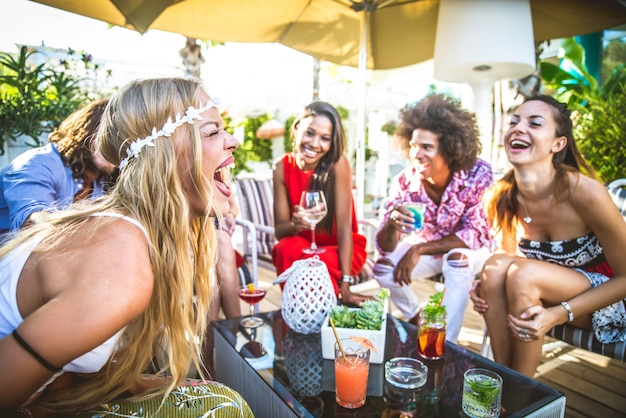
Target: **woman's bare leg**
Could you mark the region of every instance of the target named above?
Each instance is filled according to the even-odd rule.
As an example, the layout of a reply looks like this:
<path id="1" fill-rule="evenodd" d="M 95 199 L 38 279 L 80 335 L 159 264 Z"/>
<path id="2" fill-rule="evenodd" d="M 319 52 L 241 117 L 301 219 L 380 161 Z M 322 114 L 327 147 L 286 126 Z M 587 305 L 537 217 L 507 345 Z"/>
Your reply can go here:
<path id="1" fill-rule="evenodd" d="M 484 314 L 484 318 L 487 328 L 490 341 L 491 347 L 495 361 L 506 366 L 510 366 L 512 360 L 511 343 L 511 336 L 507 321 L 507 314 L 509 310 L 506 292 L 506 282 L 508 269 L 511 265 L 518 257 L 501 254 L 490 257 L 486 262 L 481 275 L 480 288 L 480 297 L 486 301 L 488 305 L 488 309 Z"/>
<path id="2" fill-rule="evenodd" d="M 527 263 L 527 260 L 520 260 L 512 265 L 509 269 L 507 280 L 507 300 L 510 313 L 519 317 L 524 310 L 532 306 L 543 304 L 540 297 L 541 293 L 536 280 L 542 280 L 541 271 L 533 270 L 533 263 Z M 511 337 L 511 344 L 513 356 L 510 367 L 528 376 L 533 377 L 541 359 L 544 336 L 542 335 L 535 339 L 528 339 L 522 340 L 515 337 Z"/>
<path id="3" fill-rule="evenodd" d="M 581 273 L 572 269 L 537 260 L 519 259 L 509 269 L 506 284 L 507 299 L 509 312 L 519 319 L 522 312 L 533 306 L 543 306 L 548 307 L 556 305 L 589 289 L 591 285 L 585 276 Z M 513 356 L 510 367 L 530 377 L 534 376 L 542 355 L 542 348 L 545 335 L 534 335 L 533 338 L 523 339 L 513 335 L 511 342 Z M 577 320 L 577 325 L 584 323 L 589 323 L 589 314 Z"/>

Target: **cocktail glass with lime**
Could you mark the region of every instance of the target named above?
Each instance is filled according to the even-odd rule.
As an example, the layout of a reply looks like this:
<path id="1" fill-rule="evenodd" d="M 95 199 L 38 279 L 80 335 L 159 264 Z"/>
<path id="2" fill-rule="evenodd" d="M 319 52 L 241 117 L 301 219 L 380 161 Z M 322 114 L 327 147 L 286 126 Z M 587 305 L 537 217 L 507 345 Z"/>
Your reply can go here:
<path id="1" fill-rule="evenodd" d="M 478 368 L 474 368 L 466 371 L 464 377 L 462 403 L 462 409 L 469 417 L 476 418 L 492 418 L 499 417 L 501 408 L 502 377 L 496 373 L 490 370 Z"/>

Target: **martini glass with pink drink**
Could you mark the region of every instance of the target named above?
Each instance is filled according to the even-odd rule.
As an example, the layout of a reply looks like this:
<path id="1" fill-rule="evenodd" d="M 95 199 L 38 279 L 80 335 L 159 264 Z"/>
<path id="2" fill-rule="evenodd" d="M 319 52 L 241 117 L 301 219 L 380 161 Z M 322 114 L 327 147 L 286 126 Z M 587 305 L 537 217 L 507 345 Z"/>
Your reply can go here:
<path id="1" fill-rule="evenodd" d="M 254 315 L 254 306 L 264 298 L 266 294 L 266 290 L 262 289 L 256 288 L 253 283 L 250 283 L 245 286 L 241 288 L 238 293 L 240 299 L 249 304 L 250 312 L 250 316 L 246 317 L 241 320 L 240 324 L 246 328 L 254 328 L 258 327 L 263 324 L 263 319 L 259 318 Z"/>

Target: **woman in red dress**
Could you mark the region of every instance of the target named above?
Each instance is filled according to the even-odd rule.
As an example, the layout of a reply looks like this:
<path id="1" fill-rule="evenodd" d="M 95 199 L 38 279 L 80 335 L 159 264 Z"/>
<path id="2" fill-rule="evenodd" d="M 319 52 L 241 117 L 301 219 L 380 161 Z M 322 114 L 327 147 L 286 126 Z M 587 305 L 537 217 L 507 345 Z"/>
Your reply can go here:
<path id="1" fill-rule="evenodd" d="M 352 293 L 349 288 L 354 276 L 360 272 L 366 260 L 366 238 L 359 234 L 352 195 L 352 175 L 349 161 L 344 154 L 345 146 L 345 136 L 341 120 L 335 108 L 325 102 L 313 102 L 305 108 L 292 124 L 293 151 L 278 159 L 273 168 L 275 231 L 278 242 L 272 250 L 273 261 L 278 275 L 291 266 L 294 261 L 312 256 L 302 252 L 311 245 L 311 229 L 299 210 L 299 202 L 302 191 L 312 189 L 324 191 L 327 204 L 327 215 L 317 224 L 315 237 L 317 245 L 326 251 L 317 255 L 327 266 L 337 295 L 343 303 L 359 306 L 370 297 Z"/>

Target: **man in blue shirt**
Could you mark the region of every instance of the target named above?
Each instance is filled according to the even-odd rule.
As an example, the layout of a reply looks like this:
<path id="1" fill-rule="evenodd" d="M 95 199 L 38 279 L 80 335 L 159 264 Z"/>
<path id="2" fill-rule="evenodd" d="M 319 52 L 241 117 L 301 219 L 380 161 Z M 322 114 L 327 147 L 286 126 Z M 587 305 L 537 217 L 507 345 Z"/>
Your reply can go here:
<path id="1" fill-rule="evenodd" d="M 0 243 L 10 234 L 17 231 L 28 222 L 32 220 L 37 212 L 52 211 L 65 208 L 75 201 L 87 198 L 94 199 L 104 194 L 107 186 L 113 184 L 116 171 L 114 166 L 92 152 L 90 144 L 97 131 L 101 117 L 108 100 L 100 99 L 93 102 L 71 114 L 49 137 L 49 143 L 41 147 L 26 151 L 17 157 L 0 171 Z"/>

